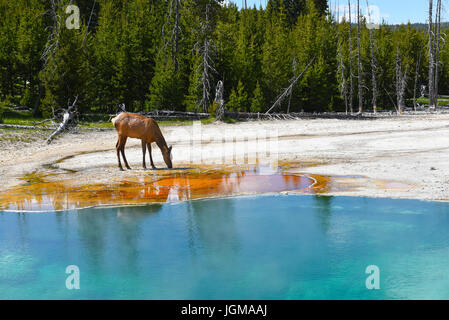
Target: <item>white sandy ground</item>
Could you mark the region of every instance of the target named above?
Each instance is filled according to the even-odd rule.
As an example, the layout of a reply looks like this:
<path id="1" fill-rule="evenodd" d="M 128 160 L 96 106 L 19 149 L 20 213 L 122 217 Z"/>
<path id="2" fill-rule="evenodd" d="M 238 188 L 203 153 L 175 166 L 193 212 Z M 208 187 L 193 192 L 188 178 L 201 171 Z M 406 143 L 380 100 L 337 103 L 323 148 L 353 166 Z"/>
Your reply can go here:
<path id="1" fill-rule="evenodd" d="M 171 126 L 162 128 L 168 144 L 173 146 L 174 167 L 185 167 L 202 163 L 209 164 L 222 162 L 222 151 L 228 157 L 235 154 L 238 164 L 249 148 L 254 148 L 257 144 L 255 138 L 266 135 L 274 137 L 278 136 L 277 147 L 274 138 L 266 145 L 271 146 L 269 161 L 292 162 L 297 164 L 288 170 L 292 172 L 345 177 L 340 179 L 356 186 L 345 191 L 330 191 L 329 194 L 337 195 L 383 197 L 449 201 L 449 114 L 435 115 L 405 116 L 393 118 L 372 120 L 334 120 L 330 119 L 279 121 L 247 122 L 235 124 L 214 124 L 198 126 Z M 0 192 L 23 182 L 22 178 L 24 174 L 43 169 L 46 165 L 64 159 L 52 167 L 79 171 L 69 175 L 83 183 L 102 182 L 131 175 L 148 174 L 142 170 L 141 140 L 128 140 L 126 154 L 133 171 L 120 172 L 117 167 L 115 148 L 117 137 L 115 130 L 100 132 L 87 132 L 76 134 L 66 134 L 49 145 L 41 141 L 30 143 L 3 144 L 0 153 Z M 159 150 L 154 144 L 153 155 L 157 167 L 165 167 Z M 243 137 L 243 141 L 228 141 L 233 136 Z M 317 165 L 303 167 L 303 163 L 313 163 Z"/>

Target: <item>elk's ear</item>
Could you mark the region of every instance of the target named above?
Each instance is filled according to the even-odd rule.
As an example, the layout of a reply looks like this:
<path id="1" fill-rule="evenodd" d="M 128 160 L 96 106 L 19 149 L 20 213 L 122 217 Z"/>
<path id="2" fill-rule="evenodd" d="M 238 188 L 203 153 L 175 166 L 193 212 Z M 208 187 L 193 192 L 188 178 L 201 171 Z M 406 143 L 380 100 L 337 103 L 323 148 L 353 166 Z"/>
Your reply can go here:
<path id="1" fill-rule="evenodd" d="M 172 146 L 169 147 L 169 152 L 173 151 L 172 150 Z"/>

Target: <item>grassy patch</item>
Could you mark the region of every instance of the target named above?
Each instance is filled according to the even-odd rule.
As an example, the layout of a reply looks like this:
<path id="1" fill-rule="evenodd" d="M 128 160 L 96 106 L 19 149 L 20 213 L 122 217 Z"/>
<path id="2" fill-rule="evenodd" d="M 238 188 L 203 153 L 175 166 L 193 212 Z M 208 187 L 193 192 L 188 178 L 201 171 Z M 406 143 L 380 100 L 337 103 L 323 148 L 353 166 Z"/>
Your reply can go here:
<path id="1" fill-rule="evenodd" d="M 35 125 L 35 123 L 43 121 L 44 119 L 32 116 L 32 111 L 17 111 L 7 107 L 0 105 L 0 109 L 3 109 L 3 118 L 2 123 L 6 124 L 17 125 L 27 125 L 31 126 Z"/>
<path id="2" fill-rule="evenodd" d="M 188 125 L 192 125 L 194 121 L 190 120 L 186 120 L 176 119 L 174 120 L 156 120 L 159 126 L 177 126 Z"/>
<path id="3" fill-rule="evenodd" d="M 209 119 L 205 119 L 201 120 L 201 123 L 204 124 L 210 124 L 214 122 L 215 122 L 215 118 L 207 118 Z"/>
<path id="4" fill-rule="evenodd" d="M 37 141 L 44 141 L 48 135 L 48 131 L 38 130 L 26 130 L 8 129 L 0 130 L 0 144 L 25 143 L 31 143 Z"/>
<path id="5" fill-rule="evenodd" d="M 91 128 L 108 129 L 113 129 L 114 127 L 112 123 L 110 122 L 80 122 L 79 127 L 82 128 Z"/>
<path id="6" fill-rule="evenodd" d="M 224 122 L 230 124 L 236 123 L 239 121 L 235 119 L 234 118 L 226 117 L 225 117 Z"/>
<path id="7" fill-rule="evenodd" d="M 428 105 L 429 103 L 429 99 L 427 98 L 418 98 L 416 101 L 418 102 L 416 103 Z M 439 98 L 438 101 L 438 105 L 445 105 L 449 104 L 449 99 L 445 98 Z M 410 100 L 411 105 L 413 102 L 413 100 Z"/>
<path id="8" fill-rule="evenodd" d="M 3 122 L 4 124 L 19 125 L 23 125 L 32 126 L 36 125 L 36 123 L 43 121 L 43 119 L 37 118 L 33 118 L 25 119 L 21 118 L 11 117 L 6 116 L 5 118 L 4 116 Z M 45 123 L 44 124 L 40 124 L 41 126 L 45 125 Z"/>

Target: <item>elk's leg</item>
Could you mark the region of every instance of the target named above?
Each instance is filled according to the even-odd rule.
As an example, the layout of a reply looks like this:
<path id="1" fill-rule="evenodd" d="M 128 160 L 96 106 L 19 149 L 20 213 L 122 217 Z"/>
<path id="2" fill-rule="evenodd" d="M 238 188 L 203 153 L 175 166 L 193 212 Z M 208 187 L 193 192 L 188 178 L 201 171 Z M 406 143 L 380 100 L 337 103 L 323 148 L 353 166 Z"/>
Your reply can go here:
<path id="1" fill-rule="evenodd" d="M 151 143 L 148 143 L 147 145 L 149 153 L 150 161 L 152 169 L 156 169 L 156 168 L 153 162 L 152 156 L 152 152 Z"/>
<path id="2" fill-rule="evenodd" d="M 118 162 L 118 165 L 121 171 L 125 171 L 124 170 L 122 166 L 120 156 L 121 141 L 122 139 L 120 135 L 118 138 L 118 140 L 116 144 L 116 150 Z"/>
<path id="3" fill-rule="evenodd" d="M 121 152 L 125 165 L 127 169 L 131 170 L 131 169 L 127 161 L 124 150 L 125 150 L 126 140 L 127 142 L 127 137 L 124 137 L 122 141 L 121 148 L 120 147 Z"/>
<path id="4" fill-rule="evenodd" d="M 143 159 L 143 168 L 146 169 L 147 169 L 146 166 L 145 160 L 146 150 L 147 146 L 146 148 L 146 143 L 143 139 L 142 141 L 142 145 Z"/>

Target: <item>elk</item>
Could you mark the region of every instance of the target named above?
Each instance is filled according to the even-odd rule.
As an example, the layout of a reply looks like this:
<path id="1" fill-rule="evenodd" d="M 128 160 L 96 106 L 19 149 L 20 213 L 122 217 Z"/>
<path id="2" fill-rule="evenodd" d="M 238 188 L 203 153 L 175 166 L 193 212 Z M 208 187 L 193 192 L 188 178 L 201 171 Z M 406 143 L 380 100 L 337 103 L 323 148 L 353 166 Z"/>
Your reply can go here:
<path id="1" fill-rule="evenodd" d="M 143 168 L 146 169 L 146 164 L 145 160 L 146 150 L 148 148 L 152 169 L 156 169 L 156 168 L 153 162 L 152 155 L 151 143 L 155 142 L 161 151 L 164 160 L 168 168 L 172 168 L 171 154 L 172 146 L 168 147 L 165 139 L 157 123 L 154 119 L 143 116 L 143 115 L 131 113 L 121 113 L 111 120 L 114 125 L 118 134 L 118 140 L 116 145 L 116 149 L 118 161 L 118 165 L 121 171 L 123 171 L 123 169 L 120 158 L 120 154 L 121 152 L 126 168 L 131 170 L 126 158 L 124 150 L 127 138 L 132 138 L 141 139 L 142 143 L 143 161 Z"/>

